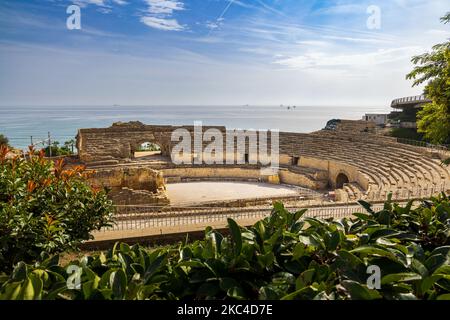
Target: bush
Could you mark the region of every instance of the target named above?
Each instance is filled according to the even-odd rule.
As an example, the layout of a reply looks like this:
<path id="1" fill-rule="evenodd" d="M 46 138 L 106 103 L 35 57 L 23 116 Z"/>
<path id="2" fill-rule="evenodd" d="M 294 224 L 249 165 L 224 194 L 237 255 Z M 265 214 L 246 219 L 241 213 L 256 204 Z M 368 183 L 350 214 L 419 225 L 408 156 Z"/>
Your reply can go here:
<path id="1" fill-rule="evenodd" d="M 416 129 L 408 128 L 393 128 L 389 134 L 393 137 L 413 140 L 420 141 L 424 140 L 423 134 L 419 133 L 418 133 Z"/>
<path id="2" fill-rule="evenodd" d="M 0 146 L 7 146 L 9 145 L 9 141 L 7 137 L 2 134 L 0 134 Z"/>
<path id="3" fill-rule="evenodd" d="M 249 228 L 240 227 L 232 219 L 228 220 L 230 237 L 210 228 L 206 228 L 204 240 L 193 243 L 149 250 L 138 245 L 117 244 L 108 252 L 85 257 L 64 267 L 58 266 L 58 256 L 49 257 L 41 263 L 33 265 L 19 263 L 11 275 L 0 277 L 0 299 L 231 299 L 337 299 L 450 299 L 450 265 L 449 226 L 450 200 L 443 194 L 414 208 L 412 201 L 403 207 L 388 201 L 380 212 L 374 212 L 368 203 L 360 202 L 367 212 L 355 214 L 355 218 L 346 218 L 339 221 L 302 218 L 306 210 L 290 213 L 280 204 L 276 204 L 270 217 L 260 221 Z M 381 270 L 381 289 L 372 289 L 367 286 L 368 266 L 378 265 Z"/>
<path id="4" fill-rule="evenodd" d="M 91 238 L 90 232 L 107 225 L 112 215 L 113 207 L 104 191 L 94 189 L 86 182 L 87 174 L 82 166 L 67 170 L 63 170 L 63 160 L 54 163 L 44 158 L 43 152 L 38 156 L 33 155 L 33 149 L 28 155 L 29 161 L 18 157 L 11 159 L 6 159 L 7 147 L 0 147 L 0 271 L 12 268 L 13 264 L 22 261 L 30 263 L 39 258 L 42 251 L 51 254 L 58 253 L 70 248 L 75 248 L 83 241 Z"/>
<path id="5" fill-rule="evenodd" d="M 65 142 L 63 146 L 59 148 L 60 143 L 58 141 L 54 141 L 51 146 L 48 146 L 44 148 L 46 158 L 51 156 L 53 157 L 60 156 L 66 156 L 71 155 L 73 154 L 72 149 L 72 144 L 75 142 L 72 140 Z M 51 149 L 51 154 L 50 152 Z"/>
<path id="6" fill-rule="evenodd" d="M 139 145 L 136 151 L 136 152 L 153 151 L 161 151 L 161 149 L 157 144 L 149 143 L 144 143 L 140 145 Z"/>

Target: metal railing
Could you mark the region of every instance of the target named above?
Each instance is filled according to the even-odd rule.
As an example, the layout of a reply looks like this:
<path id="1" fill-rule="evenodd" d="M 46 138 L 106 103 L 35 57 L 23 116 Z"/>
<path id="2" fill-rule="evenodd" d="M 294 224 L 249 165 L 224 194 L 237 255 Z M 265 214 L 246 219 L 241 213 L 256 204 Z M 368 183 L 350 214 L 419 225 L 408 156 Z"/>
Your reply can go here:
<path id="1" fill-rule="evenodd" d="M 397 138 L 397 142 L 402 144 L 406 144 L 414 146 L 416 146 L 429 149 L 434 151 L 443 152 L 448 152 L 449 150 L 449 146 L 447 145 L 440 145 L 432 144 L 427 142 L 414 140 L 402 138 Z"/>
<path id="2" fill-rule="evenodd" d="M 114 226 L 102 229 L 104 231 L 116 231 L 139 230 L 150 228 L 184 227 L 189 226 L 204 226 L 212 224 L 226 224 L 228 217 L 238 221 L 245 221 L 252 222 L 269 216 L 272 211 L 271 207 L 246 209 L 247 208 L 192 208 L 182 212 L 168 212 L 162 213 L 156 211 L 161 209 L 160 207 L 144 206 L 137 207 L 133 206 L 129 206 L 129 212 L 116 215 Z M 352 204 L 343 206 L 309 208 L 304 217 L 313 217 L 325 219 L 330 218 L 338 219 L 350 216 L 354 213 L 364 211 L 358 204 Z M 299 207 L 287 206 L 287 210 L 294 212 L 305 208 Z M 374 210 L 380 210 L 382 207 L 381 203 L 373 206 Z M 141 212 L 135 212 L 137 208 Z"/>
<path id="3" fill-rule="evenodd" d="M 213 207 L 209 206 L 193 207 L 182 207 L 139 205 L 140 206 L 128 205 L 116 206 L 116 213 L 114 219 L 114 226 L 102 229 L 102 231 L 121 231 L 140 230 L 150 228 L 168 228 L 181 229 L 190 226 L 206 227 L 208 225 L 225 225 L 228 217 L 243 222 L 247 221 L 252 223 L 260 219 L 267 217 L 272 212 L 272 205 L 268 205 L 256 207 Z M 393 191 L 371 191 L 360 198 L 373 203 L 373 210 L 380 210 L 391 193 L 392 199 L 399 203 L 405 202 L 409 200 L 416 200 L 433 196 L 448 191 L 446 184 L 438 186 L 432 186 L 425 188 L 419 188 L 401 189 Z M 330 202 L 313 205 L 307 202 L 290 204 L 287 202 L 286 207 L 290 212 L 294 212 L 304 208 L 309 209 L 304 217 L 315 217 L 324 219 L 329 218 L 337 219 L 348 217 L 357 212 L 364 212 L 364 209 L 355 201 L 344 203 L 336 203 Z"/>
<path id="4" fill-rule="evenodd" d="M 391 106 L 406 104 L 426 102 L 430 102 L 432 100 L 430 100 L 424 95 L 415 95 L 417 96 L 412 96 L 400 98 L 396 99 L 392 101 Z"/>
<path id="5" fill-rule="evenodd" d="M 27 137 L 7 136 L 11 146 L 17 149 L 21 149 L 23 152 L 27 152 L 30 146 L 37 148 L 49 148 L 50 155 L 52 151 L 49 147 L 53 145 L 53 142 L 57 141 L 63 143 L 68 141 L 75 140 L 75 137 L 71 136 L 67 136 L 61 135 L 55 136 L 48 132 L 46 137 L 42 138 L 42 137 L 31 136 Z M 75 141 L 66 145 L 71 151 L 75 156 L 78 152 Z M 61 144 L 60 147 L 66 144 Z"/>

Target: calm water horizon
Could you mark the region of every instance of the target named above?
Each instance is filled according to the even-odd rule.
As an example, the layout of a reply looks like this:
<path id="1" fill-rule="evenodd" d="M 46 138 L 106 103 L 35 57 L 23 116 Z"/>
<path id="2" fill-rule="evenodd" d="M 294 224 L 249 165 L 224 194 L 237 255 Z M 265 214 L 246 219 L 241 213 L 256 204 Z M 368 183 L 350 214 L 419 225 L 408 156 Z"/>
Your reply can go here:
<path id="1" fill-rule="evenodd" d="M 96 128 L 109 127 L 115 122 L 140 121 L 146 124 L 175 125 L 193 125 L 194 121 L 200 121 L 205 125 L 222 125 L 230 129 L 234 128 L 249 129 L 276 129 L 283 131 L 306 133 L 322 129 L 328 120 L 335 119 L 361 119 L 365 113 L 389 113 L 389 107 L 318 107 L 298 106 L 289 110 L 286 106 L 147 106 L 64 106 L 58 107 L 26 106 L 0 106 L 0 134 L 7 135 L 11 145 L 17 148 L 27 148 L 33 135 L 33 141 L 38 141 L 47 137 L 49 131 L 53 141 L 63 142 L 75 138 L 78 128 Z"/>

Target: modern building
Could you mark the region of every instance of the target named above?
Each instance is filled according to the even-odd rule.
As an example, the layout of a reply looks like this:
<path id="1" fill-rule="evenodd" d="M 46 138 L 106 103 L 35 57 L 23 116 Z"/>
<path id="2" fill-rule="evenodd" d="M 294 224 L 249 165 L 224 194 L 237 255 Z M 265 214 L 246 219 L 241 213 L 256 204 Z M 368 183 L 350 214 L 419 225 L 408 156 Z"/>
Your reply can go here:
<path id="1" fill-rule="evenodd" d="M 390 125 L 393 127 L 402 128 L 416 128 L 416 122 L 417 112 L 421 110 L 424 104 L 431 102 L 425 95 L 420 95 L 416 96 L 413 96 L 396 99 L 392 101 L 391 106 L 394 110 L 388 115 Z"/>
<path id="2" fill-rule="evenodd" d="M 365 116 L 363 116 L 363 120 L 366 121 L 375 123 L 378 126 L 384 126 L 387 124 L 388 118 L 388 114 L 365 114 Z"/>

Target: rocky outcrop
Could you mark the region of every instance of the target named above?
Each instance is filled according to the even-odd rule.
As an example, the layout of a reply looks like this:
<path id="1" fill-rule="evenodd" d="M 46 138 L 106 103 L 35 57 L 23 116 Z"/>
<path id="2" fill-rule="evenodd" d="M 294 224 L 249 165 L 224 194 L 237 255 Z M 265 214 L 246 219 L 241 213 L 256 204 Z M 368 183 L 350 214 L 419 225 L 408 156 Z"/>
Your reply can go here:
<path id="1" fill-rule="evenodd" d="M 375 133 L 376 125 L 375 123 L 361 120 L 347 120 L 337 119 L 333 119 L 328 121 L 324 130 L 336 131 L 341 132 L 346 132 L 361 133 L 366 132 Z"/>

